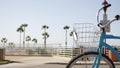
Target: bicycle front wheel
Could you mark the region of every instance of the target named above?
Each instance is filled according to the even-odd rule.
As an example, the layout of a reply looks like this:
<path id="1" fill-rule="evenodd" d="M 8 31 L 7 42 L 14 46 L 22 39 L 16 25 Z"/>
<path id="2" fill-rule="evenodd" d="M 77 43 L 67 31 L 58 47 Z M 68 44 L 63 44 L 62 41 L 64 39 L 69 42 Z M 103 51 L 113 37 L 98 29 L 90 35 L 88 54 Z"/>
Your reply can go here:
<path id="1" fill-rule="evenodd" d="M 66 68 L 92 68 L 92 64 L 94 63 L 94 59 L 100 54 L 96 52 L 86 52 L 84 53 L 79 55 L 74 58 L 67 64 Z M 106 55 L 102 54 L 102 55 L 99 66 L 98 68 L 115 68 L 115 67 L 111 59 L 109 59 Z M 96 63 L 96 65 L 97 65 L 97 64 Z M 95 68 L 96 68 L 96 67 L 95 66 Z"/>

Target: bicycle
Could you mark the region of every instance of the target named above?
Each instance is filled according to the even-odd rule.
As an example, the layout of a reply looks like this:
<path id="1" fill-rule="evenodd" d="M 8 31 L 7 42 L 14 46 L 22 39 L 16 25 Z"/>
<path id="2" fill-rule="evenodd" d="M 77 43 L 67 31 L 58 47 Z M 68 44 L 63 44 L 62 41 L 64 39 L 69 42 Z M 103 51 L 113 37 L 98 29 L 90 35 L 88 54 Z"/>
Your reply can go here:
<path id="1" fill-rule="evenodd" d="M 103 25 L 104 24 L 98 23 L 98 25 L 102 30 L 101 34 L 100 32 L 100 37 L 97 51 L 93 52 L 95 51 L 87 52 L 85 52 L 81 54 L 78 55 L 70 60 L 66 67 L 67 68 L 115 68 L 115 64 L 113 62 L 109 57 L 104 54 L 103 53 L 103 47 L 105 47 L 110 50 L 112 51 L 119 61 L 120 61 L 120 54 L 110 45 L 108 44 L 103 40 L 108 39 L 120 39 L 120 36 L 115 36 L 106 34 L 105 31 L 105 27 L 106 27 L 111 24 L 111 23 L 115 21 L 120 20 L 120 15 L 116 15 L 114 19 L 113 19 L 109 22 L 108 23 Z M 98 11 L 97 20 L 99 23 L 99 14 L 102 9 L 106 9 L 112 5 L 110 4 L 107 5 L 103 7 Z M 77 34 L 74 30 L 73 36 L 74 34 L 75 39 L 77 39 Z"/>

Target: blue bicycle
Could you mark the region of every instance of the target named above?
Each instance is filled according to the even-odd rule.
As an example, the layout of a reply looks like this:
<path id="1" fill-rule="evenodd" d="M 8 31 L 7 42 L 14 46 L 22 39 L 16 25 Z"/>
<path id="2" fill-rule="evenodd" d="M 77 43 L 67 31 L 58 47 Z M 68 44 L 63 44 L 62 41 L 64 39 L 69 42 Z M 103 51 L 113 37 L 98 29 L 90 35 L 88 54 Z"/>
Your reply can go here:
<path id="1" fill-rule="evenodd" d="M 112 51 L 119 61 L 120 61 L 120 54 L 110 45 L 105 42 L 105 39 L 120 39 L 120 36 L 107 35 L 105 31 L 105 27 L 109 26 L 112 22 L 119 20 L 120 20 L 120 15 L 116 15 L 114 19 L 110 21 L 106 24 L 99 23 L 98 25 L 101 29 L 102 30 L 101 33 L 100 37 L 99 42 L 98 48 L 96 52 L 86 52 L 78 55 L 72 59 L 71 60 L 67 65 L 66 68 L 115 68 L 115 66 L 112 60 L 107 56 L 103 53 L 103 47 L 105 47 L 110 50 Z M 100 20 L 98 19 L 99 17 L 99 13 L 102 9 L 106 9 L 112 5 L 110 4 L 107 5 L 101 8 L 98 12 L 97 20 Z M 77 37 L 75 32 L 74 31 L 74 35 Z"/>

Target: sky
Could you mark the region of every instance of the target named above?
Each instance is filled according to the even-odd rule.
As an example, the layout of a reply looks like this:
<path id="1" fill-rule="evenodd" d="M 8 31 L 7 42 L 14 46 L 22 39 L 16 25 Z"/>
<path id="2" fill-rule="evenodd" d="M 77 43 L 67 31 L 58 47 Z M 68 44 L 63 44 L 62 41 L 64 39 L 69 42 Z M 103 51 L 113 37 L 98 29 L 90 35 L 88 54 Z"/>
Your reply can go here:
<path id="1" fill-rule="evenodd" d="M 68 31 L 69 34 L 72 31 L 74 22 L 75 23 L 92 23 L 96 25 L 97 24 L 96 19 L 96 15 L 98 10 L 102 7 L 102 2 L 105 0 L 0 0 L 0 40 L 4 37 L 8 38 L 8 42 L 12 42 L 19 43 L 19 33 L 16 31 L 19 27 L 20 25 L 25 23 L 28 24 L 28 27 L 26 27 L 26 36 L 31 36 L 31 38 L 35 38 L 38 39 L 38 43 L 39 43 L 43 44 L 42 33 L 43 33 L 42 26 L 45 25 L 49 26 L 49 29 L 46 31 L 48 32 L 50 36 L 47 40 L 47 43 L 60 43 L 64 44 L 65 38 L 65 30 L 62 28 L 66 25 L 70 26 L 70 28 Z M 120 15 L 120 0 L 107 0 L 108 2 L 109 3 L 113 5 L 107 10 L 108 18 L 110 19 L 114 18 L 115 15 L 118 14 Z M 111 33 L 115 34 L 116 35 L 120 35 L 120 29 L 119 31 L 120 21 L 117 22 L 113 23 L 111 26 Z M 68 44 L 71 44 L 72 42 L 72 38 L 70 37 L 68 37 Z M 100 19 L 102 19 L 102 13 L 101 12 Z"/>

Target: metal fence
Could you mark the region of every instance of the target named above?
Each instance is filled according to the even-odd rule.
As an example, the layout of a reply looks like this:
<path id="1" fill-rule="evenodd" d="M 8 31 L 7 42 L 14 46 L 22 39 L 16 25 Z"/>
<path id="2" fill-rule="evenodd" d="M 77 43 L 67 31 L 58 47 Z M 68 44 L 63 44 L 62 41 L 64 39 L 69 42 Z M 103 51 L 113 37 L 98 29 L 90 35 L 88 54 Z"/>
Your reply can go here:
<path id="1" fill-rule="evenodd" d="M 60 56 L 71 57 L 72 55 L 72 51 L 73 53 L 72 48 L 66 48 L 68 49 L 64 48 L 58 48 L 50 47 L 45 49 L 40 47 L 30 48 L 31 47 L 27 48 L 23 48 L 25 49 L 21 48 L 15 47 L 11 49 L 7 48 L 4 50 L 6 50 L 5 53 L 7 55 L 16 55 L 29 56 L 51 56 L 55 55 Z"/>
<path id="2" fill-rule="evenodd" d="M 62 44 L 47 44 L 47 48 L 45 49 L 43 44 L 39 44 L 33 45 L 35 44 L 28 44 L 30 45 L 26 44 L 25 46 L 17 44 L 14 43 L 14 45 L 10 45 L 6 43 L 5 45 L 4 45 L 0 43 L 0 48 L 5 49 L 5 54 L 8 55 L 41 55 L 42 53 L 42 56 L 44 52 L 44 56 L 46 52 L 46 55 L 51 55 L 53 53 L 54 49 L 55 48 L 61 45 Z M 54 47 L 54 48 L 53 49 L 53 47 Z"/>

